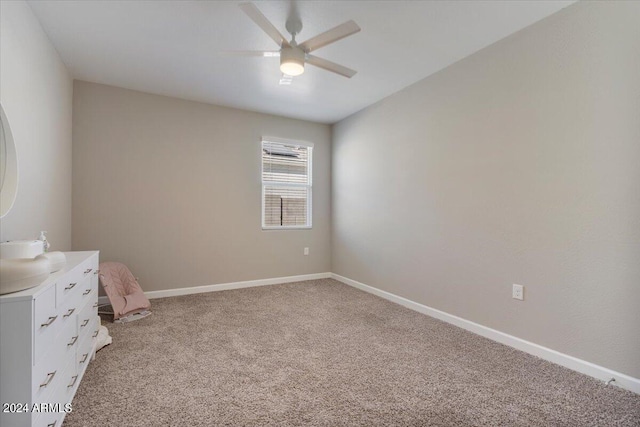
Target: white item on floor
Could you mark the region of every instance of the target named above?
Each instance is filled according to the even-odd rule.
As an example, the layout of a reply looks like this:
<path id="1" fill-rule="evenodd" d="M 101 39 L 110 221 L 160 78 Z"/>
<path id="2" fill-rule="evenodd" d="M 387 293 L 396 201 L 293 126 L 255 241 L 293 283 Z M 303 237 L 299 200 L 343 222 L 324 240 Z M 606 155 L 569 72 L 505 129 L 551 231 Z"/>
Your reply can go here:
<path id="1" fill-rule="evenodd" d="M 39 285 L 47 279 L 50 273 L 50 263 L 48 259 L 39 257 L 35 258 L 0 259 L 0 295 L 16 292 L 31 288 Z"/>
<path id="2" fill-rule="evenodd" d="M 108 330 L 105 326 L 101 325 L 100 324 L 98 331 L 97 339 L 96 344 L 96 351 L 97 351 L 106 346 L 112 343 L 112 338 L 109 334 Z"/>
<path id="3" fill-rule="evenodd" d="M 14 240 L 12 241 L 4 242 L 0 243 L 0 259 L 32 258 L 32 259 L 44 252 L 43 242 L 39 240 Z"/>

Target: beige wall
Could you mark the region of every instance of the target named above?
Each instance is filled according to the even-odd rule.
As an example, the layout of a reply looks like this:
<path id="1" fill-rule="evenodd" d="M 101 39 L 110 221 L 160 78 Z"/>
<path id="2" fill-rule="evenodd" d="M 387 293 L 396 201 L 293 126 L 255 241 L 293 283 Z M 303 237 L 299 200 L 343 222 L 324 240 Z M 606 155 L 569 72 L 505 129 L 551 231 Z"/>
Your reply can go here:
<path id="1" fill-rule="evenodd" d="M 621 3 L 580 3 L 528 28 L 336 124 L 333 129 L 332 176 L 332 272 L 559 351 L 640 378 L 640 2 Z M 525 302 L 511 299 L 511 284 L 525 285 Z"/>
<path id="2" fill-rule="evenodd" d="M 330 271 L 330 126 L 153 95 L 91 83 L 76 81 L 74 86 L 73 145 L 73 250 L 99 249 L 102 261 L 122 261 L 130 267 L 146 291 L 178 288 Z M 314 143 L 313 194 L 313 228 L 309 230 L 261 231 L 261 139 L 262 135 L 291 139 L 298 139 Z M 310 256 L 303 256 L 303 247 L 310 247 Z"/>
<path id="3" fill-rule="evenodd" d="M 72 80 L 63 63 L 26 2 L 1 1 L 0 6 L 0 100 L 7 116 L 16 146 L 18 161 L 18 194 L 13 208 L 0 222 L 0 241 L 19 239 L 36 239 L 41 230 L 47 230 L 53 250 L 70 250 L 71 243 L 71 163 Z"/>

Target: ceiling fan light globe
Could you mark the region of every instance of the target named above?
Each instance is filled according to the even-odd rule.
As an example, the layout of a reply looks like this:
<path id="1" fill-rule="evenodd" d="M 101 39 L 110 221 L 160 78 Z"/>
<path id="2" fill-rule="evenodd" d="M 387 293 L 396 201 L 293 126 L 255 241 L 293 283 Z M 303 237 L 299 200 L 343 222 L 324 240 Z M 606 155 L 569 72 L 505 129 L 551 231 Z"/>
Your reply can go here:
<path id="1" fill-rule="evenodd" d="M 280 66 L 281 73 L 291 76 L 298 76 L 304 73 L 304 65 L 300 63 L 295 61 L 291 61 L 285 62 L 283 61 Z"/>
<path id="2" fill-rule="evenodd" d="M 280 58 L 280 70 L 285 74 L 292 76 L 298 76 L 304 72 L 305 54 L 303 50 L 297 47 L 294 46 L 290 47 L 281 49 Z"/>

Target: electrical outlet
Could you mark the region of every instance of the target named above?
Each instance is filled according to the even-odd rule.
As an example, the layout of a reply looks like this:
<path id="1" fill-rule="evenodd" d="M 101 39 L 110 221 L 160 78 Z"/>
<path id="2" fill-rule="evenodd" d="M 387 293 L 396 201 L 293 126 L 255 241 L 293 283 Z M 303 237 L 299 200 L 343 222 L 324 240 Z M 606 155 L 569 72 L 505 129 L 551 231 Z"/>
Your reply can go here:
<path id="1" fill-rule="evenodd" d="M 524 300 L 524 287 L 523 285 L 513 284 L 512 291 L 512 298 L 520 300 Z"/>
<path id="2" fill-rule="evenodd" d="M 309 248 L 307 247 L 305 247 L 303 252 L 305 256 L 309 255 Z"/>

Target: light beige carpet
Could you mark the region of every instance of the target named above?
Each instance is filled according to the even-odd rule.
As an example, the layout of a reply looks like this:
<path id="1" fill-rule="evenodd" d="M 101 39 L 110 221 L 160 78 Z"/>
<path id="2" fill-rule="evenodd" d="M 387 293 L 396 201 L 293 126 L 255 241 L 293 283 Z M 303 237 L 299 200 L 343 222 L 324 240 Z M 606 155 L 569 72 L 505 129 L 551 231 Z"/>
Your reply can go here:
<path id="1" fill-rule="evenodd" d="M 595 380 L 331 280 L 321 280 L 152 300 L 153 316 L 128 324 L 108 324 L 114 343 L 100 351 L 83 379 L 64 426 L 497 426 L 640 426 L 640 396 Z"/>

